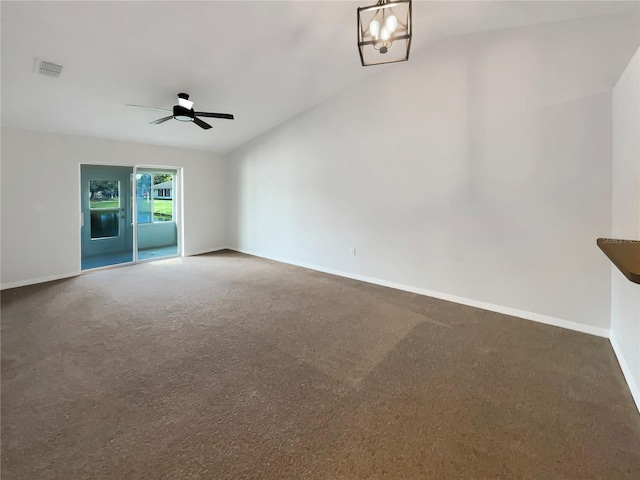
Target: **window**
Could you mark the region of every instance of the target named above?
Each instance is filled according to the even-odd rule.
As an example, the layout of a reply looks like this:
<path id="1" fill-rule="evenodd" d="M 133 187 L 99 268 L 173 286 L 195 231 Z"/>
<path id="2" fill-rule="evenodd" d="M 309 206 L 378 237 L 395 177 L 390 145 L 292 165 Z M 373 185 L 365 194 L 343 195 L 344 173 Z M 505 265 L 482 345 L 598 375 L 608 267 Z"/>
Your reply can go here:
<path id="1" fill-rule="evenodd" d="M 119 237 L 119 232 L 120 200 L 119 196 L 120 188 L 120 182 L 112 180 L 89 180 L 89 191 L 90 231 L 91 239 Z"/>
<path id="2" fill-rule="evenodd" d="M 139 224 L 149 223 L 168 222 L 174 221 L 174 201 L 173 194 L 174 174 L 166 173 L 157 172 L 157 173 L 140 173 L 136 175 L 137 189 L 137 220 Z"/>

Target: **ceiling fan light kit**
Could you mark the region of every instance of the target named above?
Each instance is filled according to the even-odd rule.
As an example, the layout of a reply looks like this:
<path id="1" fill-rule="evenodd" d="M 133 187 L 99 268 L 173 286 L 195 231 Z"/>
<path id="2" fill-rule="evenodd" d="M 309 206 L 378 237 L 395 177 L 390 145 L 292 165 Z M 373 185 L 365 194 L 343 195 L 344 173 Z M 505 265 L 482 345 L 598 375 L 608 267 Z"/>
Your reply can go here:
<path id="1" fill-rule="evenodd" d="M 407 61 L 409 57 L 412 33 L 412 0 L 380 0 L 374 5 L 357 8 L 358 30 L 358 47 L 362 65 L 366 66 Z"/>
<path id="2" fill-rule="evenodd" d="M 154 107 L 150 107 L 139 105 L 127 104 L 127 106 L 170 112 L 174 114 L 150 122 L 150 124 L 160 124 L 172 119 L 184 122 L 193 122 L 201 128 L 206 130 L 212 128 L 211 125 L 203 121 L 199 117 L 208 117 L 213 118 L 233 120 L 234 116 L 231 114 L 207 112 L 196 112 L 193 108 L 194 102 L 189 101 L 189 95 L 185 93 L 178 93 L 178 105 L 173 106 L 172 110 Z"/>
<path id="3" fill-rule="evenodd" d="M 185 108 L 180 105 L 173 106 L 173 119 L 180 121 L 189 122 L 193 121 L 194 113 L 192 109 Z"/>

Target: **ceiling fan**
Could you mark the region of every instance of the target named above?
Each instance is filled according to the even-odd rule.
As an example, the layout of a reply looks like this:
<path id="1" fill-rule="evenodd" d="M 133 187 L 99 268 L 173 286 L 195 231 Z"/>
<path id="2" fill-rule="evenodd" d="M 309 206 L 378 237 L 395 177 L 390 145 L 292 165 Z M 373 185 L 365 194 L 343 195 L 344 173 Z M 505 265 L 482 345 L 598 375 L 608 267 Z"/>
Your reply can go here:
<path id="1" fill-rule="evenodd" d="M 124 106 L 136 107 L 168 112 L 174 112 L 170 115 L 151 122 L 149 124 L 160 124 L 172 119 L 184 122 L 192 122 L 204 129 L 209 129 L 213 127 L 197 117 L 205 117 L 234 120 L 234 116 L 231 114 L 204 112 L 200 112 L 194 111 L 193 106 L 194 102 L 189 101 L 189 95 L 185 93 L 178 93 L 178 105 L 175 105 L 172 110 L 160 108 L 128 104 Z"/>

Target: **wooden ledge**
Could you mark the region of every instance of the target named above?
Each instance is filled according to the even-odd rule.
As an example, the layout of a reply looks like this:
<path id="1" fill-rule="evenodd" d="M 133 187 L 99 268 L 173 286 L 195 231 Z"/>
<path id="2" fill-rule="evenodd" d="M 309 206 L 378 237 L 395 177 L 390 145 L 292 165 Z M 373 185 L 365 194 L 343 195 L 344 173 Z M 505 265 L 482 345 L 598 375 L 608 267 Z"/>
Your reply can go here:
<path id="1" fill-rule="evenodd" d="M 640 285 L 640 241 L 603 238 L 597 238 L 597 245 L 620 271 L 631 281 Z"/>

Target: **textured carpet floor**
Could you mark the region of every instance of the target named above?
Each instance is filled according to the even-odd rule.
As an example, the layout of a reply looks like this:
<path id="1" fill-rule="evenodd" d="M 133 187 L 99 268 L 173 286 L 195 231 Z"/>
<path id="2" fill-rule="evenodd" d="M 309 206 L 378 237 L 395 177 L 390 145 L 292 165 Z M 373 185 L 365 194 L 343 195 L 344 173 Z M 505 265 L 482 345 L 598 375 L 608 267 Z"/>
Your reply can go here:
<path id="1" fill-rule="evenodd" d="M 229 252 L 194 257 L 179 258 L 91 273 L 77 278 L 5 291 L 2 296 L 2 479 L 384 479 L 640 479 L 640 419 L 607 340 L 494 313 Z"/>

